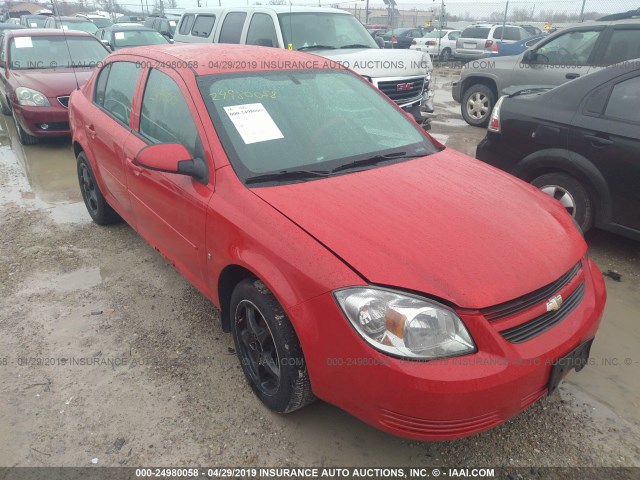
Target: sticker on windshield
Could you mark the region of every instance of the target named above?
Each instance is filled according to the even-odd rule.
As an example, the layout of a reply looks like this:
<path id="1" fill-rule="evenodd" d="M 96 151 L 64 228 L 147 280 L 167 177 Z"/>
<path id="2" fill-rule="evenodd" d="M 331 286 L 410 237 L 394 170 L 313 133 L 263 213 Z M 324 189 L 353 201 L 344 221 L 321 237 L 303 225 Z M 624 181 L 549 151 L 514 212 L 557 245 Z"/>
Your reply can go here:
<path id="1" fill-rule="evenodd" d="M 30 27 L 35 28 L 37 28 L 38 24 L 37 26 L 37 23 L 33 22 L 30 22 Z"/>
<path id="2" fill-rule="evenodd" d="M 115 32 L 115 39 L 118 40 L 123 40 L 125 37 L 125 33 L 123 32 Z"/>
<path id="3" fill-rule="evenodd" d="M 223 107 L 224 109 L 242 138 L 245 144 L 251 144 L 271 140 L 284 138 L 280 130 L 264 107 L 262 103 L 248 104 Z"/>
<path id="4" fill-rule="evenodd" d="M 17 48 L 32 48 L 33 46 L 31 37 L 15 37 L 14 39 L 16 49 Z"/>
<path id="5" fill-rule="evenodd" d="M 176 26 L 176 21 L 169 21 L 169 25 L 172 26 Z"/>
<path id="6" fill-rule="evenodd" d="M 70 28 L 66 25 L 62 25 L 61 28 L 64 31 L 66 31 Z"/>

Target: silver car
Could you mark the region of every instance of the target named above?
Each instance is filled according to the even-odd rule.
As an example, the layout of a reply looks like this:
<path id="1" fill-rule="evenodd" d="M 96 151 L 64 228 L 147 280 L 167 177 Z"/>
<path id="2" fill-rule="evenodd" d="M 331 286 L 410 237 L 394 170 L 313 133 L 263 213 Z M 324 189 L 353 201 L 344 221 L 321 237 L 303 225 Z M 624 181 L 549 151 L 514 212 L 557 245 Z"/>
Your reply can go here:
<path id="1" fill-rule="evenodd" d="M 489 57 L 493 47 L 497 42 L 509 44 L 528 38 L 530 35 L 524 28 L 514 25 L 506 25 L 474 24 L 464 29 L 457 40 L 454 56 L 463 59 L 477 59 Z"/>

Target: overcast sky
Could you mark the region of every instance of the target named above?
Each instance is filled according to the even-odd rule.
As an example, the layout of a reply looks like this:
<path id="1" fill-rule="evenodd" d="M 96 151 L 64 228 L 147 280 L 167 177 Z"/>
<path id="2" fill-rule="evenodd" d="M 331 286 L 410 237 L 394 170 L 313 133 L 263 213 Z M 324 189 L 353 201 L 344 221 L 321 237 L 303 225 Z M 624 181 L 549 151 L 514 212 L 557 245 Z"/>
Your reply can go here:
<path id="1" fill-rule="evenodd" d="M 550 10 L 573 12 L 579 12 L 582 6 L 582 0 L 510 0 L 510 9 L 517 8 L 526 8 L 531 9 L 535 7 L 535 11 Z M 467 10 L 473 13 L 485 10 L 489 13 L 496 10 L 503 10 L 507 0 L 445 0 L 445 4 L 452 13 L 463 13 Z M 585 11 L 595 11 L 609 13 L 620 12 L 638 8 L 640 4 L 639 0 L 586 0 Z M 440 5 L 441 0 L 424 0 L 420 1 L 414 0 L 396 0 L 399 9 L 409 9 L 428 10 L 435 6 Z M 365 1 L 350 1 L 346 2 L 327 0 L 320 0 L 323 6 L 329 6 L 338 2 L 341 6 L 352 7 L 356 4 L 364 9 Z M 257 0 L 220 0 L 223 6 L 242 6 L 251 5 Z M 178 7 L 197 7 L 197 0 L 178 0 Z M 318 5 L 318 0 L 293 0 L 293 5 Z M 370 8 L 383 8 L 384 4 L 382 0 L 369 0 Z M 202 6 L 218 6 L 218 0 L 201 0 Z M 135 4 L 136 0 L 122 0 L 123 4 Z M 269 0 L 260 0 L 262 4 L 267 4 Z M 151 5 L 154 0 L 143 0 Z"/>

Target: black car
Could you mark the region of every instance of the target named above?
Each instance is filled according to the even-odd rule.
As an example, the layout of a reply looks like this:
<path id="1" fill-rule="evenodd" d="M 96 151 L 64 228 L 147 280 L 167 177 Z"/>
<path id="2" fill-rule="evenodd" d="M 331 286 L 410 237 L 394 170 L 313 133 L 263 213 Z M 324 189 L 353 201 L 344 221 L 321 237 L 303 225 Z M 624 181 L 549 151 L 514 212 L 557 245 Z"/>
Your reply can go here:
<path id="1" fill-rule="evenodd" d="M 144 26 L 151 29 L 157 31 L 169 40 L 172 39 L 175 33 L 175 29 L 180 17 L 173 15 L 168 16 L 153 16 L 146 18 L 144 22 Z"/>
<path id="2" fill-rule="evenodd" d="M 527 181 L 558 199 L 572 215 L 584 232 L 593 226 L 640 240 L 640 58 L 611 66 L 555 88 L 543 87 L 513 87 L 504 91 L 491 116 L 487 134 L 477 147 L 477 158 Z"/>
<path id="3" fill-rule="evenodd" d="M 384 41 L 384 48 L 401 48 L 408 49 L 411 45 L 414 38 L 421 38 L 423 35 L 423 30 L 416 28 L 396 28 L 377 35 Z"/>
<path id="4" fill-rule="evenodd" d="M 142 26 L 138 24 L 115 24 L 111 26 L 100 30 L 96 35 L 109 49 L 113 51 L 124 48 L 148 45 L 163 44 L 170 43 L 167 39 L 157 31 Z"/>

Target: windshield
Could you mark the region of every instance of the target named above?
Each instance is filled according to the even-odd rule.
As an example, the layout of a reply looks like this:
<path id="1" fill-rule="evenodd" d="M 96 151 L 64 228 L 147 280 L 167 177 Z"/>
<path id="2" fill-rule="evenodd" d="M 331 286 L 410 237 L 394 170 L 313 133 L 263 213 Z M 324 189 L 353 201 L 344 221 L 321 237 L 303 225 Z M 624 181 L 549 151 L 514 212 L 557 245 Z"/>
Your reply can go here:
<path id="1" fill-rule="evenodd" d="M 279 15 L 285 47 L 292 43 L 294 50 L 304 50 L 314 46 L 319 47 L 339 48 L 360 45 L 370 48 L 379 48 L 371 36 L 360 22 L 354 16 L 347 14 L 325 13 L 284 13 Z"/>
<path id="2" fill-rule="evenodd" d="M 82 31 L 94 34 L 98 31 L 98 27 L 93 23 L 89 20 L 85 21 L 76 22 L 66 21 L 62 21 L 62 30 L 75 30 Z"/>
<path id="3" fill-rule="evenodd" d="M 228 156 L 241 181 L 260 175 L 289 171 L 328 172 L 355 161 L 382 155 L 410 157 L 423 156 L 436 152 L 436 148 L 426 135 L 376 89 L 349 72 L 334 70 L 281 71 L 212 75 L 198 78 L 199 89 Z"/>
<path id="4" fill-rule="evenodd" d="M 103 28 L 109 27 L 109 26 L 113 25 L 113 23 L 110 19 L 106 18 L 94 18 L 90 20 L 92 21 L 92 22 L 98 29 Z"/>
<path id="5" fill-rule="evenodd" d="M 46 21 L 46 16 L 45 18 L 41 17 L 26 17 L 25 19 L 25 23 L 28 27 L 33 28 L 43 28 Z"/>
<path id="6" fill-rule="evenodd" d="M 97 39 L 89 37 L 68 37 L 61 36 L 38 36 L 30 37 L 24 36 L 11 38 L 10 51 L 10 69 L 17 70 L 67 68 L 75 66 L 82 67 L 93 67 L 109 53 Z"/>
<path id="7" fill-rule="evenodd" d="M 118 31 L 114 32 L 115 47 L 120 48 L 140 46 L 146 45 L 165 44 L 169 42 L 159 32 L 142 30 L 130 30 L 128 31 Z"/>

